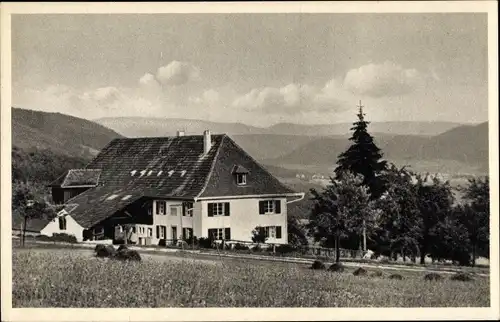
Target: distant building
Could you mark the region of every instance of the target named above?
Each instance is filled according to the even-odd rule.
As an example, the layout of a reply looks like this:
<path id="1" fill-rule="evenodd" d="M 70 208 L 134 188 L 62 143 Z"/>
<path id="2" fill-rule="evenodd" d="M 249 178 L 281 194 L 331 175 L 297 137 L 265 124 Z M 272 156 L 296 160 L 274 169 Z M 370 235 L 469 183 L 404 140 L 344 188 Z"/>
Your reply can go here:
<path id="1" fill-rule="evenodd" d="M 83 169 L 72 169 L 50 184 L 54 201 L 66 205 L 57 217 L 41 230 L 41 234 L 66 233 L 73 234 L 78 240 L 91 239 L 126 239 L 141 244 L 157 244 L 162 240 L 171 241 L 192 236 L 231 240 L 251 241 L 252 230 L 257 226 L 262 226 L 270 243 L 287 243 L 287 202 L 303 198 L 304 194 L 292 191 L 267 171 L 242 149 L 228 135 L 212 135 L 206 130 L 203 135 L 187 136 L 181 133 L 173 137 L 115 139 L 106 147 Z"/>

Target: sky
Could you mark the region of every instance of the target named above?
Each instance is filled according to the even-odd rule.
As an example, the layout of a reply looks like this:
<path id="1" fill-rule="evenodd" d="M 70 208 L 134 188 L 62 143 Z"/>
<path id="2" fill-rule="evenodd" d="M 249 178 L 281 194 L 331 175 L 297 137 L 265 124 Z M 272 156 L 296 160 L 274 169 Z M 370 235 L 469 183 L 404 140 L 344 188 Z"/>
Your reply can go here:
<path id="1" fill-rule="evenodd" d="M 354 121 L 359 101 L 364 105 L 368 121 L 448 121 L 465 123 L 486 121 L 488 116 L 488 79 L 487 14 L 460 13 L 432 14 L 363 14 L 359 13 L 269 14 L 246 14 L 193 14 L 91 15 L 12 15 L 12 106 L 38 110 L 63 113 L 89 119 L 128 116 L 201 119 L 218 122 L 238 122 L 263 127 L 278 123 L 324 124 Z"/>

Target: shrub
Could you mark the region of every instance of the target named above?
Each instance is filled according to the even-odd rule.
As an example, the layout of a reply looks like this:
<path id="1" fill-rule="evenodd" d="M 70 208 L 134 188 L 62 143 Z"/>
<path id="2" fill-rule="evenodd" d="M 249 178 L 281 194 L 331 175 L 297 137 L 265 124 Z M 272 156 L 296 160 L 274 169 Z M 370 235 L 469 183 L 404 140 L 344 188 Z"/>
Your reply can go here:
<path id="1" fill-rule="evenodd" d="M 111 242 L 115 245 L 121 245 L 125 244 L 125 243 L 124 239 L 113 239 L 113 242 Z"/>
<path id="2" fill-rule="evenodd" d="M 260 244 L 255 245 L 257 246 L 252 247 L 251 251 L 252 250 L 254 252 L 261 252 L 262 250 L 262 246 L 261 248 Z"/>
<path id="3" fill-rule="evenodd" d="M 167 246 L 167 242 L 166 239 L 160 239 L 158 243 L 158 246 L 166 247 Z"/>
<path id="4" fill-rule="evenodd" d="M 128 250 L 128 246 L 124 245 L 120 245 L 117 250 L 118 252 L 124 250 Z"/>
<path id="5" fill-rule="evenodd" d="M 316 270 L 321 270 L 326 268 L 325 264 L 322 262 L 318 260 L 316 260 L 311 264 L 313 265 L 309 268 Z"/>
<path id="6" fill-rule="evenodd" d="M 77 243 L 77 240 L 75 236 L 64 233 L 55 233 L 51 236 L 42 235 L 38 236 L 37 235 L 37 240 L 43 241 L 60 242 L 73 243 Z"/>
<path id="7" fill-rule="evenodd" d="M 115 248 L 111 245 L 97 245 L 95 250 L 96 252 L 96 256 L 99 257 L 110 257 L 114 256 L 116 252 Z M 99 246 L 105 246 L 103 247 L 97 247 Z"/>
<path id="8" fill-rule="evenodd" d="M 101 250 L 105 248 L 107 246 L 102 244 L 97 244 L 94 249 L 94 253 L 95 251 L 96 253 Z"/>
<path id="9" fill-rule="evenodd" d="M 458 273 L 454 275 L 449 279 L 456 281 L 471 281 L 474 279 L 469 275 L 471 274 L 463 273 Z"/>
<path id="10" fill-rule="evenodd" d="M 141 261 L 141 257 L 139 253 L 135 250 L 125 249 L 123 249 L 119 251 L 113 256 L 114 259 L 128 261 L 128 260 L 133 261 Z"/>
<path id="11" fill-rule="evenodd" d="M 363 276 L 367 275 L 367 270 L 361 267 L 360 267 L 356 269 L 353 273 L 354 276 Z"/>
<path id="12" fill-rule="evenodd" d="M 193 244 L 197 245 L 198 243 L 198 238 L 195 236 L 190 236 L 189 238 L 185 239 L 186 243 L 190 245 L 194 245 Z"/>
<path id="13" fill-rule="evenodd" d="M 293 246 L 288 244 L 284 244 L 282 245 L 278 245 L 275 250 L 277 254 L 278 253 L 283 254 L 295 252 L 297 250 L 296 247 Z"/>
<path id="14" fill-rule="evenodd" d="M 370 275 L 373 277 L 382 277 L 383 275 L 384 274 L 380 271 L 375 271 Z"/>
<path id="15" fill-rule="evenodd" d="M 234 246 L 234 249 L 237 250 L 249 250 L 249 247 L 245 245 L 240 243 L 236 243 Z"/>
<path id="16" fill-rule="evenodd" d="M 212 245 L 213 243 L 211 238 L 208 238 L 202 237 L 198 239 L 199 246 L 202 248 L 213 248 Z"/>
<path id="17" fill-rule="evenodd" d="M 329 271 L 338 272 L 339 272 L 339 273 L 344 271 L 344 266 L 340 263 L 334 263 L 329 267 Z"/>
<path id="18" fill-rule="evenodd" d="M 389 277 L 389 279 L 402 280 L 403 278 L 403 276 L 399 274 L 391 274 Z"/>
<path id="19" fill-rule="evenodd" d="M 430 281 L 434 281 L 441 280 L 442 278 L 442 276 L 436 273 L 429 273 L 424 276 L 424 280 Z"/>

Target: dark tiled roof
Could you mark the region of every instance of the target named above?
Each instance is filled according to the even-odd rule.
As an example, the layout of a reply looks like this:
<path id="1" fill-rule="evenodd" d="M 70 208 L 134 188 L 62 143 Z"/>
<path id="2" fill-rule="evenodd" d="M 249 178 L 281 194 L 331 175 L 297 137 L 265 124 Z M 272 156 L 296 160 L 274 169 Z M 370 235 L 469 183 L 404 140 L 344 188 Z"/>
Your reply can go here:
<path id="1" fill-rule="evenodd" d="M 61 186 L 61 187 L 66 188 L 79 186 L 80 188 L 85 186 L 89 187 L 97 186 L 98 184 L 101 171 L 100 169 L 71 169 L 67 174 Z"/>
<path id="2" fill-rule="evenodd" d="M 296 192 L 281 183 L 241 148 L 229 137 L 225 137 L 218 152 L 209 180 L 205 189 L 199 197 L 232 196 L 252 195 L 275 194 L 290 194 Z M 243 168 L 248 170 L 249 174 L 247 177 L 247 184 L 242 186 L 237 186 L 233 172 L 235 164 Z"/>
<path id="3" fill-rule="evenodd" d="M 89 228 L 103 220 L 111 216 L 118 211 L 138 200 L 143 196 L 142 192 L 120 189 L 113 189 L 108 187 L 100 186 L 84 192 L 67 201 L 65 209 L 74 220 L 84 228 Z"/>

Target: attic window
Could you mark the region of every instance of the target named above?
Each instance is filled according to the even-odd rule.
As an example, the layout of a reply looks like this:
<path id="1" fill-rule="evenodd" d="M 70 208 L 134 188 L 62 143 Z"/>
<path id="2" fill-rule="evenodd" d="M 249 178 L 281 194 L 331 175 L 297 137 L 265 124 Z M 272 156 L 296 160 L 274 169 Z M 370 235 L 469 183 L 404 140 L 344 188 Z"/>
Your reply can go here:
<path id="1" fill-rule="evenodd" d="M 159 171 L 157 175 L 158 176 L 160 176 L 163 172 L 164 171 Z"/>
<path id="2" fill-rule="evenodd" d="M 133 196 L 131 195 L 127 195 L 123 197 L 122 200 L 127 200 L 131 198 Z"/>
<path id="3" fill-rule="evenodd" d="M 183 170 L 182 172 L 181 170 L 181 177 L 183 177 L 185 175 L 186 171 L 187 170 Z"/>
<path id="4" fill-rule="evenodd" d="M 247 176 L 249 172 L 247 169 L 240 165 L 236 165 L 233 170 L 233 174 L 235 175 L 237 185 L 246 185 L 247 183 Z"/>
<path id="5" fill-rule="evenodd" d="M 131 176 L 134 176 L 137 171 L 136 170 L 132 170 L 134 171 L 131 171 Z"/>
<path id="6" fill-rule="evenodd" d="M 153 172 L 154 171 L 150 170 L 147 175 L 148 176 L 150 176 Z"/>
<path id="7" fill-rule="evenodd" d="M 113 194 L 109 196 L 106 200 L 112 200 L 118 197 L 118 195 L 117 194 Z"/>
<path id="8" fill-rule="evenodd" d="M 145 175 L 144 174 L 146 173 L 146 170 L 142 170 L 141 172 L 140 170 L 141 177 Z"/>
<path id="9" fill-rule="evenodd" d="M 240 173 L 236 174 L 236 180 L 238 185 L 246 185 L 247 181 L 247 174 L 243 173 Z"/>
<path id="10" fill-rule="evenodd" d="M 171 169 L 168 173 L 169 178 L 171 176 L 173 176 L 171 175 L 175 172 L 172 170 Z"/>

